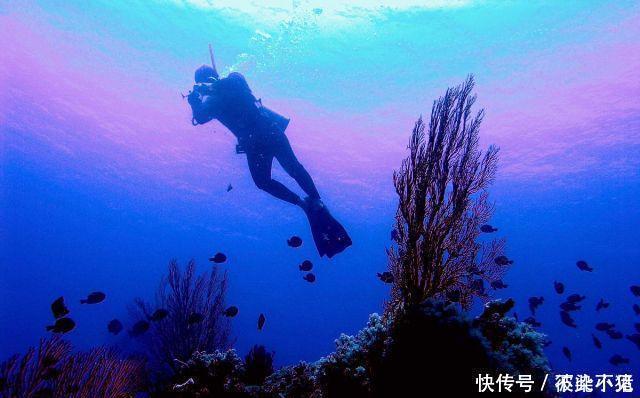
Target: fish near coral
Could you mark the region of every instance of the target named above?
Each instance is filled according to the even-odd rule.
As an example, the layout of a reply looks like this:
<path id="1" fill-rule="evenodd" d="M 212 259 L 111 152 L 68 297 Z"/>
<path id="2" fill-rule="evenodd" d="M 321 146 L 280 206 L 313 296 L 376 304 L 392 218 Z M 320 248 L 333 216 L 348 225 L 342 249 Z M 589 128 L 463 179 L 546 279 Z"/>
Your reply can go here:
<path id="1" fill-rule="evenodd" d="M 142 320 L 137 322 L 136 322 L 130 331 L 129 330 L 129 335 L 132 337 L 136 337 L 140 336 L 145 333 L 149 330 L 150 326 L 149 322 Z"/>
<path id="2" fill-rule="evenodd" d="M 533 327 L 539 327 L 543 325 L 533 317 L 528 317 L 523 321 Z"/>
<path id="3" fill-rule="evenodd" d="M 509 286 L 502 281 L 503 280 L 497 279 L 499 280 L 492 281 L 490 285 L 491 285 L 492 289 L 496 290 L 503 289 L 507 288 Z"/>
<path id="4" fill-rule="evenodd" d="M 112 334 L 117 335 L 123 330 L 123 326 L 121 322 L 117 319 L 114 319 L 109 322 L 107 326 L 107 330 Z"/>
<path id="5" fill-rule="evenodd" d="M 601 349 L 602 348 L 602 344 L 600 340 L 594 335 L 592 333 L 592 338 L 594 346 L 599 349 Z"/>
<path id="6" fill-rule="evenodd" d="M 315 282 L 316 278 L 314 274 L 312 273 L 307 273 L 304 277 L 303 275 L 303 279 L 308 282 L 311 283 Z"/>
<path id="7" fill-rule="evenodd" d="M 164 309 L 157 309 L 149 318 L 149 320 L 156 322 L 158 322 L 162 320 L 168 316 L 169 314 L 168 310 Z"/>
<path id="8" fill-rule="evenodd" d="M 621 365 L 622 364 L 629 364 L 629 359 L 621 356 L 622 355 L 616 354 L 612 356 L 609 361 L 612 365 L 617 366 Z"/>
<path id="9" fill-rule="evenodd" d="M 565 289 L 564 285 L 562 282 L 554 281 L 554 288 L 557 294 L 563 294 Z"/>
<path id="10" fill-rule="evenodd" d="M 301 238 L 297 236 L 293 236 L 287 240 L 287 243 L 290 247 L 297 248 L 301 246 L 303 242 Z"/>
<path id="11" fill-rule="evenodd" d="M 299 266 L 299 270 L 302 271 L 306 272 L 311 271 L 313 267 L 313 263 L 312 262 L 308 260 L 304 260 Z"/>
<path id="12" fill-rule="evenodd" d="M 239 309 L 235 306 L 231 306 L 229 307 L 223 311 L 223 315 L 224 315 L 227 317 L 234 317 L 239 313 Z"/>
<path id="13" fill-rule="evenodd" d="M 394 282 L 394 278 L 392 273 L 387 271 L 381 273 L 377 273 L 377 277 L 383 282 L 389 284 L 393 283 Z"/>
<path id="14" fill-rule="evenodd" d="M 224 254 L 220 252 L 218 252 L 212 257 L 208 260 L 216 264 L 220 264 L 226 262 L 227 258 L 228 257 Z"/>
<path id="15" fill-rule="evenodd" d="M 532 314 L 535 315 L 537 308 L 544 303 L 544 297 L 542 296 L 536 297 L 532 297 L 528 298 L 529 308 Z"/>
<path id="16" fill-rule="evenodd" d="M 514 263 L 514 261 L 507 258 L 506 256 L 502 255 L 495 258 L 494 261 L 497 265 L 504 266 L 506 266 Z"/>
<path id="17" fill-rule="evenodd" d="M 572 360 L 572 356 L 571 352 L 568 347 L 564 346 L 562 349 L 563 355 L 570 361 Z"/>
<path id="18" fill-rule="evenodd" d="M 582 301 L 586 298 L 586 296 L 582 296 L 578 294 L 573 294 L 569 296 L 568 296 L 566 300 L 567 302 L 572 303 L 578 303 Z"/>
<path id="19" fill-rule="evenodd" d="M 581 306 L 579 306 L 575 303 L 569 302 L 564 302 L 560 304 L 560 308 L 564 311 L 568 312 L 577 311 L 581 309 Z"/>
<path id="20" fill-rule="evenodd" d="M 257 328 L 260 332 L 263 329 L 266 319 L 265 315 L 262 312 L 259 316 L 257 324 Z"/>
<path id="21" fill-rule="evenodd" d="M 204 316 L 202 314 L 195 312 L 194 312 L 188 317 L 187 322 L 190 325 L 192 325 L 200 323 L 204 320 Z"/>
<path id="22" fill-rule="evenodd" d="M 96 304 L 100 303 L 104 301 L 106 297 L 105 293 L 98 291 L 89 294 L 87 298 L 85 299 L 80 300 L 81 305 L 82 304 Z"/>
<path id="23" fill-rule="evenodd" d="M 623 338 L 623 334 L 621 332 L 611 329 L 610 330 L 606 330 L 606 333 L 611 339 L 618 340 Z"/>
<path id="24" fill-rule="evenodd" d="M 576 266 L 582 271 L 591 272 L 594 270 L 593 268 L 589 266 L 587 262 L 583 260 L 580 260 L 576 262 Z"/>
<path id="25" fill-rule="evenodd" d="M 58 319 L 63 317 L 69 314 L 70 311 L 68 309 L 64 302 L 64 298 L 62 296 L 57 299 L 51 304 L 51 310 L 55 319 Z"/>
<path id="26" fill-rule="evenodd" d="M 595 325 L 596 330 L 601 331 L 605 331 L 612 330 L 615 326 L 615 324 L 604 322 L 600 322 Z"/>
<path id="27" fill-rule="evenodd" d="M 598 302 L 596 306 L 596 310 L 598 313 L 601 309 L 605 309 L 609 307 L 610 305 L 611 304 L 606 302 L 601 298 L 599 302 Z"/>
<path id="28" fill-rule="evenodd" d="M 485 224 L 480 227 L 480 231 L 484 233 L 490 233 L 498 231 L 498 229 L 488 224 Z"/>
<path id="29" fill-rule="evenodd" d="M 73 330 L 76 325 L 74 321 L 67 317 L 57 319 L 54 325 L 48 326 L 46 328 L 47 331 L 51 331 L 54 333 L 62 334 L 67 333 Z"/>

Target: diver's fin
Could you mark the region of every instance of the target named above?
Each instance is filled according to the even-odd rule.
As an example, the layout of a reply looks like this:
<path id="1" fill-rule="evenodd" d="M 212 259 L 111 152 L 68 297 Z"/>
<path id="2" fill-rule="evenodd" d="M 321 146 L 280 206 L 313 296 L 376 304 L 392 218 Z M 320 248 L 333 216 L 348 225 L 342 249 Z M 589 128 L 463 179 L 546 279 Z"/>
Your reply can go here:
<path id="1" fill-rule="evenodd" d="M 321 257 L 325 255 L 330 258 L 343 251 L 348 247 L 352 245 L 351 239 L 344 228 L 330 213 L 325 205 L 321 201 L 317 200 L 308 205 L 305 211 L 309 220 L 313 237 L 319 254 Z"/>

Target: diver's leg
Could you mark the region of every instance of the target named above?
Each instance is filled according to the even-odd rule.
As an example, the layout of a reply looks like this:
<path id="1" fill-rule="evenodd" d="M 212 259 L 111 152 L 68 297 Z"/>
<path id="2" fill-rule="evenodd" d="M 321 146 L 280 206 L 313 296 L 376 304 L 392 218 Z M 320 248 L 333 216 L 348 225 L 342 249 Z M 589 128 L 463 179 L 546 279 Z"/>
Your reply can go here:
<path id="1" fill-rule="evenodd" d="M 250 172 L 256 186 L 260 189 L 280 199 L 299 206 L 303 206 L 303 201 L 299 196 L 271 177 L 271 172 L 273 156 L 265 153 L 250 151 L 246 152 Z"/>
<path id="2" fill-rule="evenodd" d="M 310 175 L 298 160 L 294 153 L 286 135 L 282 134 L 277 141 L 277 146 L 275 149 L 275 157 L 283 168 L 291 177 L 295 179 L 298 184 L 311 199 L 320 199 L 319 193 Z"/>

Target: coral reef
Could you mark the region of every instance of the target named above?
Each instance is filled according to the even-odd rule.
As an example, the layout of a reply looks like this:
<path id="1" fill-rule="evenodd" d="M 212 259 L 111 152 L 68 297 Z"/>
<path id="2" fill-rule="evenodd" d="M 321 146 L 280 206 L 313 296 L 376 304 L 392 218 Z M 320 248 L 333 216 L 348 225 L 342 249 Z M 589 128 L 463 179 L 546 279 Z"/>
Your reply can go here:
<path id="1" fill-rule="evenodd" d="M 116 349 L 101 347 L 94 348 L 87 352 L 72 353 L 71 344 L 57 337 L 41 340 L 39 346 L 29 348 L 23 356 L 15 355 L 0 366 L 0 397 L 35 398 L 39 397 L 60 398 L 89 398 L 93 397 L 116 398 L 133 397 L 142 385 L 144 364 L 141 360 L 132 358 L 123 359 Z"/>
<path id="2" fill-rule="evenodd" d="M 262 385 L 267 377 L 274 373 L 273 363 L 274 352 L 268 352 L 264 346 L 260 345 L 255 345 L 244 358 L 244 382 L 249 385 Z"/>
<path id="3" fill-rule="evenodd" d="M 267 378 L 260 388 L 251 389 L 242 384 L 246 369 L 233 351 L 208 355 L 197 353 L 182 372 L 184 380 L 193 379 L 192 391 L 214 391 L 218 394 L 243 392 L 249 396 L 272 396 L 317 398 L 342 397 L 374 397 L 413 396 L 416 390 L 428 393 L 453 393 L 472 394 L 478 391 L 473 379 L 480 373 L 531 374 L 538 384 L 550 370 L 543 351 L 546 338 L 529 326 L 505 315 L 513 305 L 513 301 L 494 301 L 487 304 L 483 313 L 474 319 L 470 319 L 453 305 L 427 299 L 423 304 L 408 307 L 392 321 L 375 314 L 371 315 L 367 326 L 354 336 L 341 335 L 336 341 L 336 351 L 312 364 L 302 363 L 280 369 Z M 530 392 L 527 396 L 543 396 L 538 392 Z M 198 395 L 203 397 L 215 395 Z"/>
<path id="4" fill-rule="evenodd" d="M 504 242 L 498 238 L 486 243 L 478 240 L 481 226 L 489 221 L 493 211 L 486 189 L 496 173 L 498 149 L 492 146 L 483 153 L 478 148 L 478 135 L 483 116 L 483 109 L 472 117 L 471 110 L 476 98 L 471 92 L 475 86 L 471 75 L 462 85 L 447 89 L 445 95 L 434 102 L 426 135 L 422 117 L 415 123 L 409 146 L 409 154 L 393 177 L 395 188 L 399 198 L 395 227 L 397 248 L 389 249 L 389 268 L 394 280 L 390 307 L 418 304 L 428 298 L 445 298 L 453 296 L 466 308 L 470 306 L 474 297 L 486 297 L 484 282 L 490 283 L 499 279 L 505 268 L 493 260 L 502 254 Z"/>

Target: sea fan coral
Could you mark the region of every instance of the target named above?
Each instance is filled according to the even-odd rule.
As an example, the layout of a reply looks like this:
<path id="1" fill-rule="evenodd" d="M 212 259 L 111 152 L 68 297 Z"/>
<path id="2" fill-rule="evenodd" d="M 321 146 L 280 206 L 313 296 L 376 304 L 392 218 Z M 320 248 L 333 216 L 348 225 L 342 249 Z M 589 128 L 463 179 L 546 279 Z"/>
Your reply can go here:
<path id="1" fill-rule="evenodd" d="M 262 385 L 266 378 L 272 374 L 274 370 L 273 365 L 273 361 L 274 353 L 267 351 L 265 347 L 261 345 L 255 345 L 245 357 L 244 364 L 244 380 L 246 384 L 253 385 Z"/>
<path id="2" fill-rule="evenodd" d="M 488 200 L 487 187 L 492 181 L 496 172 L 498 149 L 491 146 L 484 153 L 478 149 L 479 130 L 483 117 L 482 109 L 472 117 L 471 110 L 476 98 L 473 94 L 474 81 L 472 75 L 461 85 L 450 89 L 434 103 L 426 135 L 422 117 L 415 123 L 409 146 L 409 154 L 393 177 L 399 200 L 395 226 L 397 247 L 389 250 L 390 270 L 394 278 L 391 306 L 418 304 L 429 298 L 442 298 L 454 296 L 465 308 L 469 307 L 474 296 L 486 297 L 483 283 L 498 280 L 505 267 L 495 263 L 494 259 L 502 254 L 504 243 L 501 239 L 483 243 L 479 241 L 480 227 L 490 219 L 493 210 Z"/>
<path id="3" fill-rule="evenodd" d="M 153 304 L 140 299 L 136 300 L 136 318 L 147 321 L 155 309 L 162 308 L 168 310 L 168 315 L 160 321 L 152 322 L 149 331 L 137 340 L 144 346 L 144 353 L 150 357 L 152 366 L 158 369 L 169 369 L 173 374 L 179 370 L 178 362 L 189 360 L 194 352 L 201 351 L 213 352 L 219 349 L 226 349 L 229 345 L 230 322 L 223 314 L 227 283 L 226 274 L 220 275 L 215 267 L 201 275 L 196 275 L 196 264 L 192 259 L 183 271 L 176 260 L 172 260 L 169 264 L 168 275 L 161 280 Z M 193 314 L 202 314 L 202 320 L 196 323 L 188 321 Z"/>

